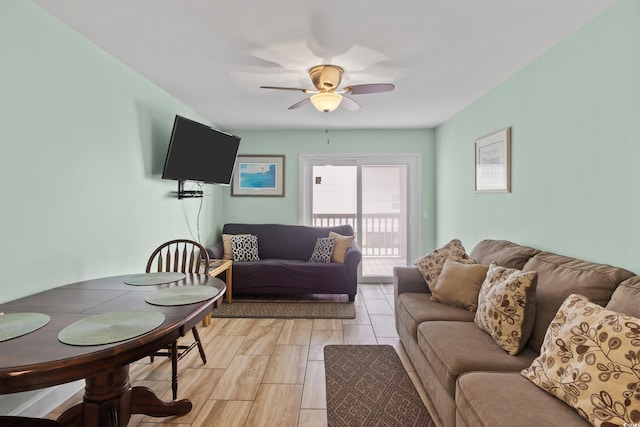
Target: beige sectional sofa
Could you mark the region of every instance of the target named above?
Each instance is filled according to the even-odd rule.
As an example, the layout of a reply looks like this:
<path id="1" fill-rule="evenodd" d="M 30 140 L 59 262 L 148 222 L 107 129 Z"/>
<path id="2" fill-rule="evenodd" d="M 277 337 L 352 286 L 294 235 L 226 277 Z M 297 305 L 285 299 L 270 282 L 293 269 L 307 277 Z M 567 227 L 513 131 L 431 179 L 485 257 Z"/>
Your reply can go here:
<path id="1" fill-rule="evenodd" d="M 469 257 L 478 264 L 491 264 L 538 273 L 535 294 L 535 318 L 532 331 L 523 349 L 514 357 L 499 346 L 491 335 L 480 329 L 474 320 L 476 313 L 466 309 L 434 301 L 421 271 L 416 267 L 398 267 L 394 271 L 395 309 L 396 327 L 401 341 L 435 409 L 434 422 L 445 427 L 484 426 L 492 427 L 509 426 L 590 426 L 589 422 L 563 401 L 543 390 L 521 374 L 522 370 L 529 367 L 540 354 L 547 330 L 564 301 L 572 294 L 581 294 L 594 303 L 631 316 L 640 317 L 640 278 L 633 273 L 624 269 L 590 262 L 542 251 L 503 240 L 486 240 L 479 243 L 469 252 Z M 640 398 L 640 389 L 633 398 L 635 405 Z"/>

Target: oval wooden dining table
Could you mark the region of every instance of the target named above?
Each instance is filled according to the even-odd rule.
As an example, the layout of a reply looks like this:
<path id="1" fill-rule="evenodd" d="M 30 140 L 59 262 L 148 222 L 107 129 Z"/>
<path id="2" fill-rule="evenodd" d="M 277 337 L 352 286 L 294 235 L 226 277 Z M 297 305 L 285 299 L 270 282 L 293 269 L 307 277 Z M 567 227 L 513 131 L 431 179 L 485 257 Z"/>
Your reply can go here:
<path id="1" fill-rule="evenodd" d="M 0 313 L 38 312 L 50 316 L 50 321 L 45 326 L 26 335 L 0 342 L 0 395 L 38 389 L 84 379 L 85 387 L 83 402 L 68 409 L 57 420 L 62 426 L 113 427 L 125 427 L 133 414 L 144 414 L 155 417 L 179 416 L 188 413 L 193 405 L 188 399 L 166 402 L 161 400 L 148 387 L 133 387 L 129 381 L 129 364 L 168 346 L 195 326 L 212 311 L 214 305 L 226 292 L 226 285 L 219 279 L 205 275 L 187 273 L 184 278 L 164 284 L 147 286 L 133 286 L 124 283 L 131 275 L 108 277 L 84 281 L 54 288 L 0 305 Z M 58 334 L 64 328 L 90 316 L 124 310 L 153 310 L 163 313 L 166 319 L 159 327 L 134 338 L 110 344 L 82 346 L 68 345 L 59 341 Z M 198 303 L 170 306 L 151 305 L 145 301 L 146 296 L 156 291 L 172 287 L 195 285 L 213 286 L 218 291 L 214 297 Z"/>

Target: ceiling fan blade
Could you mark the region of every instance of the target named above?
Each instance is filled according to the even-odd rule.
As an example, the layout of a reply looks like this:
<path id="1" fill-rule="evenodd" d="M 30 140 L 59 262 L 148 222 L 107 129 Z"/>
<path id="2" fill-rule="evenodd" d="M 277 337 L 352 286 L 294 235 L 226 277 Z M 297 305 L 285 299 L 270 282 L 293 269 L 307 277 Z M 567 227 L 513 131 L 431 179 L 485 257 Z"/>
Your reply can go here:
<path id="1" fill-rule="evenodd" d="M 360 108 L 360 104 L 348 97 L 343 95 L 342 98 L 341 105 L 346 109 L 352 111 L 358 110 Z"/>
<path id="2" fill-rule="evenodd" d="M 376 93 L 393 91 L 395 88 L 395 84 L 385 83 L 381 83 L 379 84 L 365 84 L 349 86 L 344 88 L 345 93 L 348 93 L 354 95 Z"/>
<path id="3" fill-rule="evenodd" d="M 294 104 L 287 108 L 290 110 L 299 108 L 307 104 L 308 103 L 310 103 L 310 98 L 306 98 Z"/>
<path id="4" fill-rule="evenodd" d="M 300 91 L 305 93 L 309 93 L 310 90 L 308 89 L 295 88 L 287 87 L 266 86 L 265 86 L 260 86 L 260 88 L 265 89 L 284 90 L 296 91 Z"/>

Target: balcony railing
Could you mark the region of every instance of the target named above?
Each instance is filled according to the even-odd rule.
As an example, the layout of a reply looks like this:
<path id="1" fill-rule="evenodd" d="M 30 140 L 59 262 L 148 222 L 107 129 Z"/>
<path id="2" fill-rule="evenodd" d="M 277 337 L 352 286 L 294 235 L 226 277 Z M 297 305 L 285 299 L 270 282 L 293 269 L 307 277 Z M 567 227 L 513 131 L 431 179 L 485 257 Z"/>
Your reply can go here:
<path id="1" fill-rule="evenodd" d="M 404 239 L 405 233 L 400 214 L 398 213 L 370 213 L 362 215 L 362 219 L 363 225 L 362 229 L 361 248 L 363 256 L 372 257 L 383 257 L 400 258 L 405 257 L 405 248 Z M 348 224 L 352 226 L 354 230 L 358 230 L 357 218 L 356 214 L 342 214 L 330 213 L 328 214 L 313 214 L 312 218 L 314 226 L 323 226 L 327 227 Z"/>

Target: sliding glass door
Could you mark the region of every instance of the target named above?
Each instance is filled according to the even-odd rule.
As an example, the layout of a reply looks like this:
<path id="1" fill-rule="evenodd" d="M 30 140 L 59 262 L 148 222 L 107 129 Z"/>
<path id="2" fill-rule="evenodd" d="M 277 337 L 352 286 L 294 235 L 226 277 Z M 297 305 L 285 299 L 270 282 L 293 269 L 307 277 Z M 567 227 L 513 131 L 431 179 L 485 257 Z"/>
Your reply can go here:
<path id="1" fill-rule="evenodd" d="M 417 243 L 413 236 L 419 236 L 418 223 L 415 219 L 419 203 L 417 195 L 417 156 L 380 156 L 364 155 L 334 156 L 323 158 L 302 155 L 300 164 L 303 181 L 301 191 L 301 216 L 303 223 L 321 226 L 348 224 L 352 225 L 363 253 L 360 283 L 389 283 L 392 279 L 393 266 L 407 266 L 407 260 L 414 259 Z M 410 198 L 413 191 L 416 195 Z"/>

